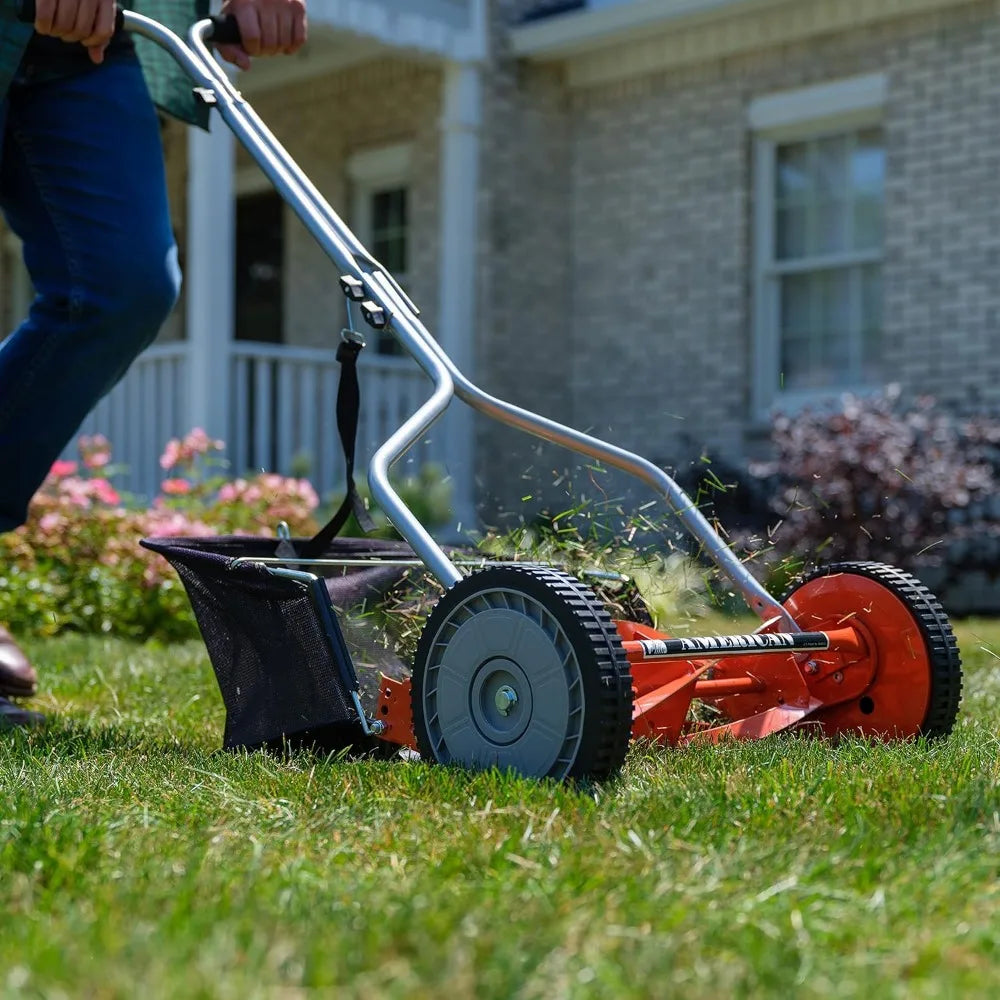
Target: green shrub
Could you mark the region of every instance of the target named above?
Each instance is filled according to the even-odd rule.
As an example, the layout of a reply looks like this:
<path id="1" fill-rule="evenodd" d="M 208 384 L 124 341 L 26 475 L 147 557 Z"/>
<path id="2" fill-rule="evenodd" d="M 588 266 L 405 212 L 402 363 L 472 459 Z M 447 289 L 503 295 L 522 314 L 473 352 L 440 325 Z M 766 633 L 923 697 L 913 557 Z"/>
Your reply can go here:
<path id="1" fill-rule="evenodd" d="M 196 428 L 183 439 L 169 440 L 159 461 L 164 473 L 161 490 L 150 506 L 139 506 L 114 488 L 110 444 L 100 436 L 79 439 L 79 462 L 57 461 L 33 501 L 26 525 L 0 537 L 0 620 L 20 635 L 49 635 L 69 631 L 168 641 L 198 636 L 197 626 L 185 592 L 173 569 L 162 557 L 138 546 L 139 539 L 152 536 L 273 535 L 278 524 L 285 521 L 293 535 L 310 536 L 317 530 L 319 498 L 308 480 L 266 473 L 231 480 L 224 475 L 223 444 Z M 418 476 L 399 481 L 396 489 L 422 522 L 431 527 L 447 521 L 450 489 L 440 469 L 428 465 Z M 373 508 L 379 536 L 390 537 L 396 534 L 383 515 Z"/>
<path id="2" fill-rule="evenodd" d="M 185 592 L 173 570 L 161 557 L 138 546 L 139 539 L 149 536 L 197 536 L 240 533 L 271 534 L 278 521 L 287 521 L 294 532 L 309 534 L 317 529 L 313 514 L 319 500 L 308 482 L 266 474 L 229 482 L 218 474 L 221 445 L 197 429 L 182 440 L 169 441 L 160 462 L 167 476 L 150 508 L 133 506 L 113 488 L 110 444 L 101 437 L 80 439 L 81 462 L 57 461 L 33 501 L 26 525 L 0 537 L 0 620 L 20 634 L 50 635 L 69 630 L 144 639 L 174 640 L 198 635 Z"/>

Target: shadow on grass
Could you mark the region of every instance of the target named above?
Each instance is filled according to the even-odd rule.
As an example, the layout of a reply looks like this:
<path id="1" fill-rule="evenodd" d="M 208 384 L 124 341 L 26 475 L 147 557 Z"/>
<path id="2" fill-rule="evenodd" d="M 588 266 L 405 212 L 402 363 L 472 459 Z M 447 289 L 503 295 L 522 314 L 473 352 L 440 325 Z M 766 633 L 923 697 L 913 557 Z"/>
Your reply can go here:
<path id="1" fill-rule="evenodd" d="M 62 716 L 49 716 L 45 724 L 33 729 L 14 729 L 0 733 L 0 744 L 34 757 L 56 757 L 64 761 L 85 759 L 109 752 L 132 758 L 143 758 L 190 763 L 192 759 L 210 760 L 258 757 L 279 762 L 301 761 L 327 764 L 365 760 L 392 760 L 398 757 L 399 748 L 364 735 L 357 724 L 342 724 L 323 727 L 297 734 L 292 738 L 274 740 L 258 746 L 225 747 L 221 746 L 207 747 L 179 736 L 164 736 L 160 726 L 145 732 L 134 724 L 107 723 Z"/>

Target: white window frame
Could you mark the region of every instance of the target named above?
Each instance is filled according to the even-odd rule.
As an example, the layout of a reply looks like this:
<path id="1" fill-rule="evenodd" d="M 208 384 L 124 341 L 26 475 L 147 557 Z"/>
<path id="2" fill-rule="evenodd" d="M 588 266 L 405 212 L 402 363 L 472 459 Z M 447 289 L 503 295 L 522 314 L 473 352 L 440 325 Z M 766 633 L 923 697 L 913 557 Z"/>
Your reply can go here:
<path id="1" fill-rule="evenodd" d="M 371 198 L 377 191 L 398 187 L 412 187 L 412 143 L 397 143 L 356 152 L 349 157 L 347 163 L 347 174 L 351 187 L 351 214 L 352 228 L 362 243 L 368 246 L 371 239 Z"/>
<path id="2" fill-rule="evenodd" d="M 752 327 L 753 359 L 751 405 L 754 419 L 763 423 L 775 408 L 793 412 L 807 405 L 822 405 L 847 391 L 863 392 L 877 387 L 869 385 L 841 385 L 825 394 L 812 390 L 785 390 L 780 387 L 779 283 L 775 257 L 775 180 L 776 152 L 778 145 L 882 125 L 887 91 L 886 74 L 871 74 L 761 97 L 749 103 L 748 121 L 753 137 L 753 173 L 754 177 Z M 832 266 L 883 262 L 884 249 L 836 254 L 822 260 Z"/>

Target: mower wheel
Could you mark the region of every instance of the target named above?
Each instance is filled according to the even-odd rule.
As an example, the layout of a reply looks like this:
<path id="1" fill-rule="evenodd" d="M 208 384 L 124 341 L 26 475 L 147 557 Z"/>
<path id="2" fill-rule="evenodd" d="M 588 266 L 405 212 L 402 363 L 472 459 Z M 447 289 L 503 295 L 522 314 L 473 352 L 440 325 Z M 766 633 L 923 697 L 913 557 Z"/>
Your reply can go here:
<path id="1" fill-rule="evenodd" d="M 559 570 L 535 566 L 497 566 L 474 573 L 449 590 L 429 615 L 418 644 L 411 680 L 413 727 L 422 759 L 480 769 L 510 769 L 527 776 L 566 779 L 606 779 L 621 769 L 631 733 L 632 687 L 630 668 L 618 633 L 606 609 L 586 586 Z"/>
<path id="2" fill-rule="evenodd" d="M 847 731 L 880 736 L 947 736 L 953 728 L 961 696 L 962 674 L 958 645 L 947 616 L 933 594 L 913 576 L 891 566 L 872 562 L 847 562 L 823 567 L 808 575 L 792 589 L 783 601 L 801 628 L 810 631 L 857 626 L 874 652 L 876 666 L 873 680 L 859 698 L 823 709 L 813 716 L 830 736 Z"/>

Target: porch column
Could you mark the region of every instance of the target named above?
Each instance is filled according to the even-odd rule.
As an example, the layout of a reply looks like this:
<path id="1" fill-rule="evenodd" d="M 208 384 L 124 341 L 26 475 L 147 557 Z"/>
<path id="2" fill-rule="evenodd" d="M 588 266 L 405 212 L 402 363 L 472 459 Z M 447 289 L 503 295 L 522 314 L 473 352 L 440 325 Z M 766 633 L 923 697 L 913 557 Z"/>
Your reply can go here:
<path id="1" fill-rule="evenodd" d="M 481 114 L 481 70 L 472 62 L 448 62 L 444 64 L 443 107 L 441 126 L 440 207 L 441 205 L 439 315 L 437 335 L 442 346 L 466 377 L 474 379 L 478 268 L 478 185 Z M 442 423 L 447 464 L 452 479 L 453 527 L 464 533 L 478 525 L 474 501 L 475 458 L 474 449 L 474 421 L 466 404 L 455 401 Z"/>
<path id="2" fill-rule="evenodd" d="M 190 427 L 202 427 L 212 437 L 228 440 L 229 423 L 230 344 L 233 336 L 234 312 L 235 203 L 234 198 L 234 137 L 223 122 L 213 115 L 210 133 L 193 127 L 188 132 L 187 227 L 185 275 L 186 299 L 186 329 L 188 345 L 188 423 Z"/>

